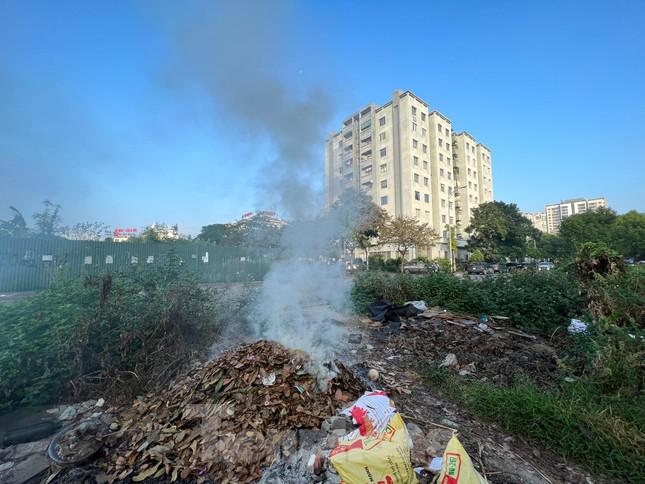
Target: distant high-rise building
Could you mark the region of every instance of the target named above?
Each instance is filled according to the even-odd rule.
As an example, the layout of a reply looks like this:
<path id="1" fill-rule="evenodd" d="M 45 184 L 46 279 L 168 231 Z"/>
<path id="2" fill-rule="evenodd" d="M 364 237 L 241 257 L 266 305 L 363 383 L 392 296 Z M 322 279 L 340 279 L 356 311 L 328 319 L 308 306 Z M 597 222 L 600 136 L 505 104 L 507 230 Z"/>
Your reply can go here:
<path id="1" fill-rule="evenodd" d="M 569 216 L 599 209 L 599 208 L 608 206 L 606 197 L 587 199 L 581 198 L 566 200 L 559 202 L 561 203 L 545 205 L 546 225 L 547 233 L 558 233 L 562 220 Z"/>
<path id="2" fill-rule="evenodd" d="M 546 219 L 545 212 L 522 212 L 521 214 L 532 222 L 533 226 L 542 232 L 547 232 Z"/>
<path id="3" fill-rule="evenodd" d="M 327 207 L 331 206 L 347 188 L 362 190 L 393 217 L 412 217 L 433 227 L 440 236 L 440 242 L 427 254 L 433 257 L 448 257 L 450 229 L 455 228 L 458 234 L 466 236 L 465 229 L 469 224 L 473 209 L 481 203 L 493 200 L 491 151 L 467 133 L 453 134 L 451 121 L 438 111 L 430 110 L 428 104 L 409 91 L 395 91 L 392 100 L 380 106 L 371 104 L 346 118 L 338 132 L 331 133 L 326 144 L 325 182 Z"/>

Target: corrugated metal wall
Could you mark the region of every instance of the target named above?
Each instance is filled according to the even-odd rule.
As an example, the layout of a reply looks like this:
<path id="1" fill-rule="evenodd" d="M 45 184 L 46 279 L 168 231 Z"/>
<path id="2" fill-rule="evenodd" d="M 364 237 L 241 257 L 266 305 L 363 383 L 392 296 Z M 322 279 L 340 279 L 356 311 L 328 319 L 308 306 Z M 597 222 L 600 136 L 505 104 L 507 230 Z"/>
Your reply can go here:
<path id="1" fill-rule="evenodd" d="M 266 249 L 223 247 L 203 242 L 149 243 L 128 243 L 85 241 L 74 241 L 62 239 L 12 238 L 0 238 L 0 291 L 6 292 L 42 289 L 50 286 L 56 273 L 66 277 L 129 270 L 136 267 L 147 268 L 160 265 L 172 248 L 189 268 L 197 273 L 201 282 L 237 282 L 261 280 L 267 271 L 274 256 L 274 252 Z"/>

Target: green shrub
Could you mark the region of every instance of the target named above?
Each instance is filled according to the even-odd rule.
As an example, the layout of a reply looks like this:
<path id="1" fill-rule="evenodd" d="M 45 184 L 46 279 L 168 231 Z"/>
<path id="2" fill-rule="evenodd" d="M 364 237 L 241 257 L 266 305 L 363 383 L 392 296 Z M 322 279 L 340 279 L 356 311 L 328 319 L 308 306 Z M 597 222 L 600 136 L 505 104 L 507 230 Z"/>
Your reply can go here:
<path id="1" fill-rule="evenodd" d="M 381 294 L 396 304 L 401 304 L 409 300 L 423 299 L 430 305 L 436 305 L 451 310 L 478 315 L 482 313 L 499 314 L 510 317 L 513 324 L 521 328 L 549 335 L 557 328 L 568 324 L 571 317 L 579 316 L 584 309 L 584 300 L 575 282 L 564 273 L 557 271 L 532 273 L 519 272 L 496 277 L 486 278 L 482 281 L 474 281 L 468 278 L 459 278 L 448 273 L 441 272 L 422 276 L 371 274 L 367 277 L 362 274 L 355 277 L 352 295 L 355 307 L 358 312 L 365 312 L 368 304 L 374 301 Z"/>
<path id="2" fill-rule="evenodd" d="M 92 393 L 111 391 L 127 396 L 144 390 L 154 383 L 169 376 L 196 351 L 208 345 L 217 329 L 213 320 L 215 312 L 210 294 L 200 289 L 195 278 L 180 265 L 171 255 L 167 264 L 158 270 L 99 277 L 82 277 L 74 280 L 58 281 L 53 288 L 20 302 L 0 305 L 0 412 L 20 405 L 48 403 L 72 394 L 84 397 Z"/>

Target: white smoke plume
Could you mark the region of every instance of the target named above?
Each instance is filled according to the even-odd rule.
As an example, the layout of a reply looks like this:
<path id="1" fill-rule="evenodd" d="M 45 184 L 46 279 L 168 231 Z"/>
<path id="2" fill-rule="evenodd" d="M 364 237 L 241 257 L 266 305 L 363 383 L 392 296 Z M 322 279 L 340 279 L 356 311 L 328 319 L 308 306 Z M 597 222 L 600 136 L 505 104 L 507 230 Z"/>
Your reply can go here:
<path id="1" fill-rule="evenodd" d="M 296 4 L 289 2 L 239 2 L 213 2 L 183 16 L 180 27 L 169 31 L 174 56 L 167 67 L 166 83 L 198 88 L 209 95 L 216 113 L 223 115 L 253 143 L 261 144 L 267 139 L 274 154 L 256 176 L 259 199 L 268 204 L 261 209 L 276 208 L 291 221 L 283 236 L 284 251 L 279 261 L 274 263 L 262 286 L 250 322 L 252 336 L 277 341 L 289 347 L 307 351 L 318 364 L 329 360 L 345 339 L 345 329 L 333 321 L 334 309 L 346 307 L 350 285 L 339 263 L 329 263 L 329 243 L 340 231 L 339 223 L 332 217 L 320 217 L 322 197 L 317 189 L 322 182 L 325 129 L 333 112 L 328 94 L 321 84 L 305 84 L 294 78 L 290 55 L 294 43 L 293 26 L 297 23 Z"/>

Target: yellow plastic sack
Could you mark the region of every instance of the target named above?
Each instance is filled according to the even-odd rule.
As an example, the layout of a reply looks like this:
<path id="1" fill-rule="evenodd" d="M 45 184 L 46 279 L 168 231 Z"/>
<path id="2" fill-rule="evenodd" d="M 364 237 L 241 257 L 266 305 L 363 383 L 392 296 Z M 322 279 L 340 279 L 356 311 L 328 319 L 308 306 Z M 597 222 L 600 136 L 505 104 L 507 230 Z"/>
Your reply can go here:
<path id="1" fill-rule="evenodd" d="M 441 470 L 438 481 L 441 484 L 486 484 L 489 482 L 479 474 L 474 467 L 470 458 L 456 436 L 453 435 L 448 443 L 444 452 Z"/>
<path id="2" fill-rule="evenodd" d="M 371 433 L 362 437 L 357 431 L 341 439 L 339 445 L 330 452 L 329 459 L 341 478 L 341 483 L 348 484 L 363 484 L 367 483 L 384 484 L 414 484 L 418 482 L 410 460 L 409 434 L 403 420 L 399 414 L 395 413 L 390 419 L 383 433 Z"/>

